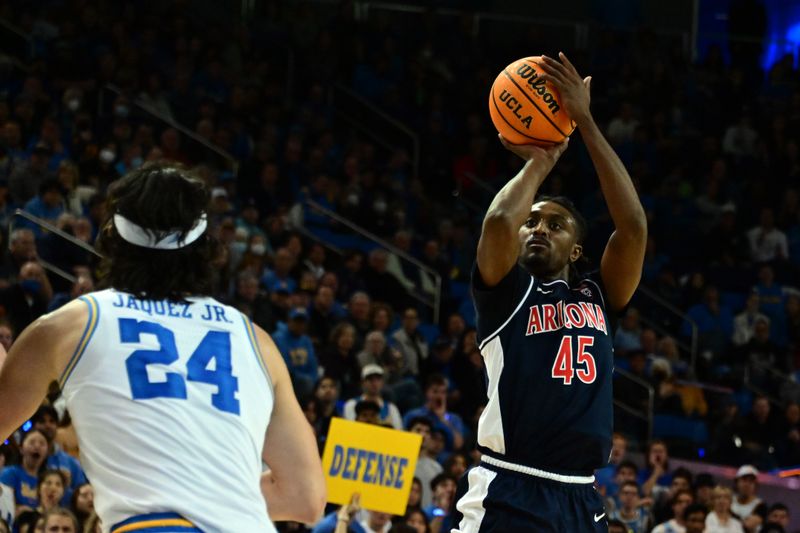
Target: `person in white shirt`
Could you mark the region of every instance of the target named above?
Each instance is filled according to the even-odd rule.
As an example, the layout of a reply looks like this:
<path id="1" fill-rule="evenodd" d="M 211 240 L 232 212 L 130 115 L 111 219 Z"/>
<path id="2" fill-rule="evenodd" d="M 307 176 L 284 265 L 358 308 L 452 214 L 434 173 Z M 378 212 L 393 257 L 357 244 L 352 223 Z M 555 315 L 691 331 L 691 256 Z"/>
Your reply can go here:
<path id="1" fill-rule="evenodd" d="M 760 225 L 750 229 L 747 233 L 747 237 L 750 248 L 751 258 L 754 262 L 762 263 L 777 260 L 783 260 L 788 258 L 788 242 L 786 234 L 775 227 L 774 216 L 772 209 L 766 208 L 761 211 L 760 220 Z"/>
<path id="2" fill-rule="evenodd" d="M 751 340 L 755 333 L 755 324 L 760 320 L 764 320 L 769 324 L 769 318 L 764 314 L 759 311 L 760 300 L 758 292 L 753 291 L 748 296 L 745 309 L 734 317 L 734 331 L 732 337 L 733 344 L 737 346 L 742 346 Z"/>
<path id="3" fill-rule="evenodd" d="M 732 493 L 730 488 L 719 485 L 713 489 L 712 497 L 713 509 L 707 516 L 705 522 L 707 533 L 745 533 L 740 521 L 733 517 L 731 513 Z"/>
<path id="4" fill-rule="evenodd" d="M 380 407 L 379 418 L 381 423 L 389 423 L 394 429 L 403 430 L 402 418 L 396 405 L 383 399 L 382 394 L 385 382 L 384 377 L 384 370 L 380 365 L 374 364 L 368 364 L 363 367 L 361 374 L 362 380 L 362 393 L 359 397 L 348 400 L 345 404 L 343 410 L 344 419 L 352 420 L 356 420 L 356 404 L 362 400 L 366 400 L 374 402 Z"/>
<path id="5" fill-rule="evenodd" d="M 737 472 L 735 480 L 736 497 L 732 502 L 731 509 L 732 513 L 742 520 L 744 528 L 748 530 L 754 530 L 761 525 L 762 519 L 758 514 L 754 514 L 755 508 L 763 502 L 756 494 L 758 485 L 757 478 L 759 472 L 753 465 L 742 465 Z"/>

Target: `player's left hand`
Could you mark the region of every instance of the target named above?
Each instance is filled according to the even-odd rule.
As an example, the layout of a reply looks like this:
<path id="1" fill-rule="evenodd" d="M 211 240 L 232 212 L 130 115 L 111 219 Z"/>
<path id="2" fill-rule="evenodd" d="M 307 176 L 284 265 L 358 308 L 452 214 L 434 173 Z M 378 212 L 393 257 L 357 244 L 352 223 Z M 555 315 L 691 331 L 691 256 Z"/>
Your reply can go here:
<path id="1" fill-rule="evenodd" d="M 591 120 L 590 107 L 590 95 L 591 75 L 583 78 L 579 75 L 576 69 L 563 52 L 559 52 L 560 61 L 543 55 L 538 63 L 544 73 L 544 79 L 553 84 L 559 92 L 560 101 L 566 112 L 579 127 L 587 120 Z"/>

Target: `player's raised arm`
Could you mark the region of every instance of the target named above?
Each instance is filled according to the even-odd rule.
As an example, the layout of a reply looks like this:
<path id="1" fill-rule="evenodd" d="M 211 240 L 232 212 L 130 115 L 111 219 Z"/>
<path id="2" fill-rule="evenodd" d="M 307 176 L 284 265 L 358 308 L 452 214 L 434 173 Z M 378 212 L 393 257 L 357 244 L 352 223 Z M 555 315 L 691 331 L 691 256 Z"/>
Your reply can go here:
<path id="1" fill-rule="evenodd" d="M 592 117 L 589 106 L 591 77 L 582 78 L 564 54 L 560 53 L 561 62 L 543 55 L 540 65 L 546 74 L 545 78 L 559 89 L 561 102 L 567 112 L 576 123 L 598 174 L 602 191 L 610 212 L 615 228 L 608 242 L 601 261 L 601 275 L 608 296 L 610 307 L 617 310 L 625 306 L 633 295 L 640 281 L 647 238 L 647 224 L 644 211 L 627 170 L 605 138 Z"/>
<path id="2" fill-rule="evenodd" d="M 0 372 L 0 441 L 4 440 L 22 424 L 32 416 L 43 400 L 52 381 L 57 380 L 66 365 L 66 361 L 78 345 L 83 328 L 76 328 L 75 324 L 85 324 L 88 315 L 86 305 L 79 301 L 73 301 L 57 311 L 43 316 L 24 329 L 10 350 Z"/>
<path id="3" fill-rule="evenodd" d="M 261 489 L 267 502 L 270 518 L 274 521 L 291 520 L 310 524 L 321 518 L 326 502 L 326 488 L 318 449 L 313 431 L 307 421 L 296 399 L 287 368 L 274 342 L 261 328 L 255 326 L 258 343 L 272 380 L 275 394 L 274 407 L 265 440 L 262 457 L 271 470 L 262 475 Z"/>
<path id="4" fill-rule="evenodd" d="M 519 241 L 518 232 L 529 216 L 534 198 L 538 189 L 567 146 L 567 142 L 548 148 L 531 145 L 512 145 L 500 136 L 503 145 L 526 161 L 521 171 L 498 192 L 491 204 L 484 219 L 477 251 L 477 262 L 483 283 L 490 287 L 498 284 L 517 262 L 519 254 Z"/>

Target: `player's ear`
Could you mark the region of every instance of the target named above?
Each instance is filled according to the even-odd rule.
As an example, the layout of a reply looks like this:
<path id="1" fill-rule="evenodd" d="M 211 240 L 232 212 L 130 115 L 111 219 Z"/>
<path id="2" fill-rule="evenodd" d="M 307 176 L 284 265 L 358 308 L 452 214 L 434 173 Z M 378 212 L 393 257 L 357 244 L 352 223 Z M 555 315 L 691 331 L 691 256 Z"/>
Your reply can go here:
<path id="1" fill-rule="evenodd" d="M 578 244 L 575 244 L 572 249 L 570 256 L 570 261 L 574 263 L 575 262 L 582 256 L 582 245 Z"/>

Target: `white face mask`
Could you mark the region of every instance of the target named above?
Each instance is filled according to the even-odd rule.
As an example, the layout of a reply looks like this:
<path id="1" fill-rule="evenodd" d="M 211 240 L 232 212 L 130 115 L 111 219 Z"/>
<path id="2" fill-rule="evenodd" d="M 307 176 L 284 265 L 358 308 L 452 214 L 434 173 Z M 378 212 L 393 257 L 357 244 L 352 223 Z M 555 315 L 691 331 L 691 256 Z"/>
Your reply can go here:
<path id="1" fill-rule="evenodd" d="M 263 256 L 266 252 L 266 245 L 261 243 L 257 243 L 259 244 L 253 244 L 250 248 L 250 252 L 255 255 L 259 256 Z"/>
<path id="2" fill-rule="evenodd" d="M 104 149 L 100 151 L 99 156 L 100 160 L 105 163 L 110 163 L 114 161 L 116 157 L 115 151 L 108 149 Z"/>

